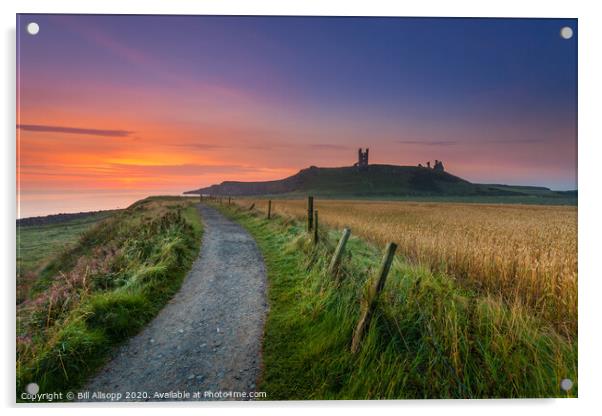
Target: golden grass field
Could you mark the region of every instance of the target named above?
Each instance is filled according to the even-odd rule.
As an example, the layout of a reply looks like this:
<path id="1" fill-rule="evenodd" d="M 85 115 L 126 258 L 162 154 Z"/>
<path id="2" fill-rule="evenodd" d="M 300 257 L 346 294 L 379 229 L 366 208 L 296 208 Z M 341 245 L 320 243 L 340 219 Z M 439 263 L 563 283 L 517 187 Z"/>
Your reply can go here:
<path id="1" fill-rule="evenodd" d="M 569 337 L 576 337 L 577 329 L 577 206 L 512 205 L 375 201 L 317 200 L 313 204 L 319 212 L 320 225 L 338 229 L 348 226 L 353 234 L 381 246 L 390 240 L 399 244 L 398 253 L 411 262 L 429 266 L 432 270 L 444 272 L 468 288 L 498 297 L 513 307 L 525 307 L 534 315 L 549 322 L 562 334 Z M 307 211 L 305 200 L 279 200 L 272 201 L 272 213 L 304 219 Z M 235 201 L 244 206 L 256 203 L 255 209 L 266 211 L 267 201 L 256 198 Z"/>

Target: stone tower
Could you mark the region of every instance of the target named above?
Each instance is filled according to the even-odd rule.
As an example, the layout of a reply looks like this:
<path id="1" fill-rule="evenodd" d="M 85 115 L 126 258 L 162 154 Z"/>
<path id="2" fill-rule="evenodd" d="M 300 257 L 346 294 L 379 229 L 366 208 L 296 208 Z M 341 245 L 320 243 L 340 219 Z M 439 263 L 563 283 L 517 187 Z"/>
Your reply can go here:
<path id="1" fill-rule="evenodd" d="M 369 161 L 368 163 L 369 157 L 369 150 L 367 147 L 365 151 L 362 151 L 362 148 L 358 148 L 358 161 L 356 165 L 359 169 L 363 169 L 367 168 Z"/>

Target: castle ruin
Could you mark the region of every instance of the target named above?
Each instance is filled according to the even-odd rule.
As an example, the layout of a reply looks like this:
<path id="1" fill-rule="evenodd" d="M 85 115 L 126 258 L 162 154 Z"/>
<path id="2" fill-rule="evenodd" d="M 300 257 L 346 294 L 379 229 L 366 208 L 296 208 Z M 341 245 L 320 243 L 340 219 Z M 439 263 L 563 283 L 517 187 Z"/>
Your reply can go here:
<path id="1" fill-rule="evenodd" d="M 358 150 L 358 158 L 357 162 L 355 162 L 353 166 L 359 169 L 359 170 L 363 170 L 367 169 L 369 162 L 369 148 L 364 149 L 360 148 Z M 445 171 L 444 167 L 443 162 L 439 160 L 435 160 L 433 165 L 431 167 L 431 162 L 427 161 L 425 166 L 420 163 L 419 162 L 418 167 L 422 168 L 431 169 L 438 172 L 443 172 Z"/>
<path id="2" fill-rule="evenodd" d="M 434 171 L 443 172 L 444 172 L 444 169 L 443 162 L 439 160 L 435 160 L 434 166 L 432 168 Z M 428 169 L 431 169 L 431 164 L 430 161 L 428 161 L 426 162 L 426 168 Z M 423 168 L 425 168 L 422 164 L 421 165 L 419 162 L 418 167 Z"/>
<path id="3" fill-rule="evenodd" d="M 358 161 L 353 165 L 356 167 L 361 170 L 365 169 L 368 167 L 369 153 L 369 148 L 366 148 L 364 152 L 361 147 L 358 150 Z"/>

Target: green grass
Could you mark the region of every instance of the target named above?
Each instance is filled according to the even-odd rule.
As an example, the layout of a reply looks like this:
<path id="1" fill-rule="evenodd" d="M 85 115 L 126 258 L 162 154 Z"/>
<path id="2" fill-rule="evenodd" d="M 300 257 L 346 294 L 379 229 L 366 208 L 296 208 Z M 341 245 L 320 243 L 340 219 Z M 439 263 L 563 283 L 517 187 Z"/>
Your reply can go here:
<path id="1" fill-rule="evenodd" d="M 266 324 L 263 350 L 264 372 L 259 389 L 266 392 L 270 400 L 336 399 L 496 398 L 527 397 L 577 397 L 577 342 L 561 337 L 549 325 L 530 316 L 519 305 L 507 305 L 498 299 L 481 295 L 460 287 L 450 278 L 407 263 L 397 255 L 369 330 L 358 353 L 354 356 L 350 351 L 351 337 L 359 316 L 362 297 L 381 256 L 380 250 L 353 236 L 349 242 L 339 283 L 325 272 L 340 233 L 323 231 L 321 242 L 316 248 L 309 241 L 301 223 L 276 217 L 269 222 L 261 215 L 243 209 L 220 206 L 224 213 L 244 225 L 258 241 L 268 269 L 270 309 Z M 562 378 L 571 378 L 576 384 L 568 394 L 559 388 Z"/>
<path id="2" fill-rule="evenodd" d="M 159 311 L 178 289 L 199 250 L 202 228 L 199 216 L 190 198 L 145 198 L 84 232 L 76 244 L 56 256 L 38 274 L 35 289 L 17 310 L 17 400 L 27 383 L 36 382 L 40 387 L 40 393 L 76 390 L 103 364 L 112 348 L 140 330 Z"/>
<path id="3" fill-rule="evenodd" d="M 97 212 L 83 218 L 79 218 L 63 222 L 43 225 L 21 226 L 17 225 L 17 304 L 27 297 L 31 280 L 35 278 L 36 272 L 47 262 L 58 254 L 67 250 L 77 243 L 82 234 L 102 220 L 109 216 L 114 212 Z"/>

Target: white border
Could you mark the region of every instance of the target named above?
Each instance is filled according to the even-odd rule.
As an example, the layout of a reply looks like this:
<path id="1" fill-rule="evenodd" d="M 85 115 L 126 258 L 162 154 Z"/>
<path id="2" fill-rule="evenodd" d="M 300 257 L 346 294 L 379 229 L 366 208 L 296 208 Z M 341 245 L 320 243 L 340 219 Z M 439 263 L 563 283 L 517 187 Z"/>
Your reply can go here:
<path id="1" fill-rule="evenodd" d="M 567 400 L 435 401 L 235 403 L 218 403 L 194 405 L 176 404 L 128 405 L 110 411 L 124 414 L 142 406 L 149 414 L 164 414 L 166 407 L 176 407 L 177 411 L 194 414 L 213 413 L 278 414 L 283 413 L 305 415 L 309 412 L 330 413 L 338 410 L 355 415 L 374 409 L 380 413 L 458 414 L 463 416 L 471 414 L 506 415 L 510 412 L 536 412 L 565 415 L 569 412 L 590 413 L 600 405 L 602 370 L 600 363 L 600 309 L 602 289 L 598 258 L 602 252 L 600 218 L 602 203 L 600 151 L 602 139 L 598 100 L 602 95 L 600 86 L 602 39 L 602 21 L 594 2 L 509 0 L 493 2 L 464 0 L 444 1 L 416 1 L 292 0 L 288 1 L 246 0 L 198 1 L 190 0 L 95 0 L 79 1 L 57 0 L 24 0 L 12 2 L 5 0 L 0 3 L 3 34 L 2 74 L 3 94 L 1 115 L 4 128 L 1 174 L 4 194 L 1 217 L 4 231 L 0 251 L 5 266 L 3 296 L 4 340 L 1 344 L 3 358 L 0 378 L 3 406 L 11 407 L 8 412 L 55 414 L 76 413 L 105 414 L 109 409 L 101 405 L 86 408 L 67 406 L 14 408 L 14 317 L 15 217 L 15 13 L 102 13 L 149 14 L 215 14 L 417 16 L 512 17 L 560 17 L 579 18 L 579 284 L 580 328 L 579 375 L 579 399 Z"/>

